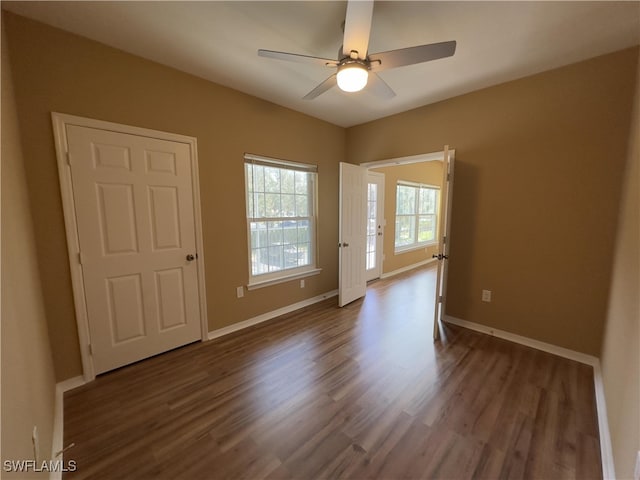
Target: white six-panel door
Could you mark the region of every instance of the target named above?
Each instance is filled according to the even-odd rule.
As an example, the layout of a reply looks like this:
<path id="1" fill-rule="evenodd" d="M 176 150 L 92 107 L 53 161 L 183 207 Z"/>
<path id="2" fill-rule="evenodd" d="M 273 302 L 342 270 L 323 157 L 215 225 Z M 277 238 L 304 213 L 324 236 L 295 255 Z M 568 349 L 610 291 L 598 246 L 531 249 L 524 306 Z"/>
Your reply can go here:
<path id="1" fill-rule="evenodd" d="M 359 298 L 363 297 L 366 293 L 366 225 L 367 217 L 366 213 L 367 169 L 359 166 L 340 162 L 339 229 L 339 306 L 343 306 Z"/>
<path id="2" fill-rule="evenodd" d="M 87 315 L 94 371 L 98 374 L 200 339 L 201 329 L 191 164 L 188 144 L 68 124 L 66 131 Z"/>

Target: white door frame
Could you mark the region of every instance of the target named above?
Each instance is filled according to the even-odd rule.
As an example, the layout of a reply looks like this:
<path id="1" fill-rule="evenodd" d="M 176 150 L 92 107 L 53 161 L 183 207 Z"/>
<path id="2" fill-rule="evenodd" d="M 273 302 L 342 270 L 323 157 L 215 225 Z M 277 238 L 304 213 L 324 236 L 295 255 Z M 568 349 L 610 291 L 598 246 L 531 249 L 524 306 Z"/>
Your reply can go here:
<path id="1" fill-rule="evenodd" d="M 197 148 L 197 139 L 193 137 L 119 124 L 60 113 L 52 112 L 52 119 L 64 218 L 75 310 L 84 380 L 88 382 L 95 379 L 95 372 L 89 345 L 90 345 L 89 325 L 85 300 L 83 272 L 79 257 L 80 248 L 77 227 L 71 171 L 68 159 L 68 144 L 66 132 L 67 125 L 79 126 L 187 144 L 190 150 L 196 248 L 198 253 L 197 272 L 202 342 L 208 339 L 208 329 L 204 266 L 204 253 L 201 216 Z"/>
<path id="2" fill-rule="evenodd" d="M 446 236 L 446 247 L 441 237 L 439 254 L 445 252 L 448 257 L 449 252 L 450 238 L 450 220 L 452 209 L 452 198 L 453 166 L 455 158 L 455 149 L 448 149 L 448 145 L 444 151 L 428 153 L 361 163 L 360 166 L 368 168 L 375 168 L 386 167 L 433 161 L 444 161 L 447 154 L 451 164 L 451 181 L 447 190 L 446 204 L 442 203 L 441 213 L 439 219 L 443 216 L 443 211 L 447 218 L 446 227 L 446 232 L 438 232 L 439 237 Z M 448 262 L 445 260 L 441 274 L 442 294 L 442 301 L 435 304 L 435 313 L 440 307 L 440 321 L 444 314 L 446 305 L 446 296 L 448 272 Z M 436 340 L 439 333 L 437 322 L 434 322 L 434 340 Z M 446 185 L 441 185 L 441 192 L 444 192 Z M 443 176 L 446 178 L 446 171 Z"/>

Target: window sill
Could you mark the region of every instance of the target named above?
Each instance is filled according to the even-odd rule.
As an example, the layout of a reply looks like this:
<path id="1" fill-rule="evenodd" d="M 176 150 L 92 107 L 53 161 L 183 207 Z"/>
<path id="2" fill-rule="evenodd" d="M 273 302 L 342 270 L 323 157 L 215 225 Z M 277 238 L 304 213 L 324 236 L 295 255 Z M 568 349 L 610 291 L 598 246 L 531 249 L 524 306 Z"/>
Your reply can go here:
<path id="1" fill-rule="evenodd" d="M 250 282 L 247 286 L 248 291 L 254 290 L 290 281 L 307 277 L 319 274 L 322 270 L 320 267 L 305 271 L 267 280 Z"/>
<path id="2" fill-rule="evenodd" d="M 439 242 L 435 241 L 437 242 L 432 242 L 416 245 L 400 248 L 395 249 L 394 252 L 395 255 L 414 251 L 422 249 L 425 249 L 432 246 L 437 246 Z"/>

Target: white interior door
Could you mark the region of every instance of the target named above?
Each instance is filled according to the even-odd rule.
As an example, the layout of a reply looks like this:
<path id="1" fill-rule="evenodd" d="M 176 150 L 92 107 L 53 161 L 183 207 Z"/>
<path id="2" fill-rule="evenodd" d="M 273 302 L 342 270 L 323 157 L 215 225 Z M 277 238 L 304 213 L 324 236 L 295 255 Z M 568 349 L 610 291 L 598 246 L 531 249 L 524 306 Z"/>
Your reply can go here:
<path id="1" fill-rule="evenodd" d="M 368 171 L 367 176 L 367 234 L 366 257 L 366 280 L 368 281 L 379 278 L 382 272 L 383 246 L 383 229 L 385 224 L 384 215 L 384 174 L 377 172 Z"/>
<path id="2" fill-rule="evenodd" d="M 435 297 L 434 326 L 433 336 L 436 341 L 439 337 L 439 323 L 443 318 L 446 302 L 446 284 L 450 243 L 450 228 L 452 193 L 454 174 L 454 156 L 450 155 L 449 146 L 444 146 L 443 171 L 443 176 L 440 200 L 440 210 L 438 220 L 438 225 L 439 245 Z"/>
<path id="3" fill-rule="evenodd" d="M 188 144 L 68 124 L 67 136 L 79 246 L 92 358 L 96 374 L 110 370 L 200 339 L 201 331 L 194 208 L 190 148 Z"/>
<path id="4" fill-rule="evenodd" d="M 365 260 L 367 233 L 367 217 L 366 213 L 367 201 L 367 169 L 359 166 L 340 162 L 340 173 L 339 208 L 340 215 L 339 222 L 339 306 L 343 306 L 359 298 L 363 297 L 366 293 L 366 271 Z"/>

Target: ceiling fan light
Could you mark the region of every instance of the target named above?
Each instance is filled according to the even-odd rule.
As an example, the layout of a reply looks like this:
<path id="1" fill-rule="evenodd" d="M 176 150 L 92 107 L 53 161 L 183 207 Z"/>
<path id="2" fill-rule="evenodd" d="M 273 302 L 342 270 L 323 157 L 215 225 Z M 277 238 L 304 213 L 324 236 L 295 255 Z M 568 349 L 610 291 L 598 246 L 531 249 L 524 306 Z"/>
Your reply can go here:
<path id="1" fill-rule="evenodd" d="M 340 89 L 346 92 L 356 92 L 362 90 L 367 85 L 368 77 L 368 71 L 366 67 L 360 63 L 353 62 L 355 63 L 348 63 L 340 67 L 337 73 L 337 84 Z"/>

